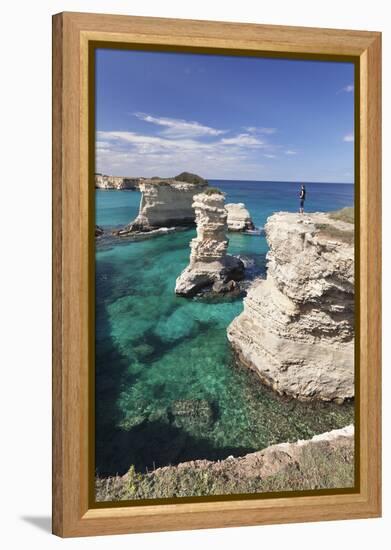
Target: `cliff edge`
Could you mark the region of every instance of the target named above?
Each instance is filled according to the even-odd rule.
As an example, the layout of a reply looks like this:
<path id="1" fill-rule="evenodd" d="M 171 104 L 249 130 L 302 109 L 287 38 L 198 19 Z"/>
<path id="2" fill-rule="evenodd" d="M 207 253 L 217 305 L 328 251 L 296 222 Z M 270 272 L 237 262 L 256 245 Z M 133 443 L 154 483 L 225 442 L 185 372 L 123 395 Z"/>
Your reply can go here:
<path id="1" fill-rule="evenodd" d="M 353 224 L 333 218 L 324 212 L 305 215 L 280 212 L 273 215 L 266 221 L 265 230 L 270 249 L 267 258 L 267 279 L 255 282 L 244 301 L 244 310 L 228 327 L 227 336 L 240 362 L 258 373 L 262 381 L 281 394 L 287 394 L 304 400 L 313 399 L 341 402 L 354 396 L 354 243 Z"/>
<path id="2" fill-rule="evenodd" d="M 167 498 L 193 496 L 277 492 L 290 490 L 294 491 L 332 488 L 354 487 L 354 427 L 350 425 L 343 428 L 317 435 L 310 439 L 289 443 L 283 443 L 270 446 L 265 449 L 236 458 L 232 457 L 220 461 L 196 460 L 160 468 L 145 474 L 137 473 L 132 466 L 128 473 L 123 476 L 104 478 L 96 478 L 96 495 L 97 501 L 123 500 L 145 498 Z"/>

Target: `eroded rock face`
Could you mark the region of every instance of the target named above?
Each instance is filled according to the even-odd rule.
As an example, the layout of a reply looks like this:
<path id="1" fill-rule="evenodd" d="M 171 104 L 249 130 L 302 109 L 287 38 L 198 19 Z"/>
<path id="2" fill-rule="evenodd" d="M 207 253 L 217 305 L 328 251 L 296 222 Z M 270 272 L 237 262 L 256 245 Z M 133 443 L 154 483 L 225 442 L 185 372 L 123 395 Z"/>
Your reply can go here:
<path id="1" fill-rule="evenodd" d="M 99 174 L 95 174 L 95 188 L 100 189 L 109 190 L 107 189 L 122 190 L 126 189 L 133 190 L 138 189 L 139 185 L 143 178 L 136 178 L 117 176 L 112 176 Z"/>
<path id="2" fill-rule="evenodd" d="M 249 212 L 243 203 L 230 203 L 225 205 L 228 214 L 227 221 L 228 231 L 241 231 L 254 230 L 255 228 L 254 224 L 252 220 Z"/>
<path id="3" fill-rule="evenodd" d="M 227 226 L 227 212 L 224 206 L 224 195 L 218 191 L 214 193 L 203 193 L 195 195 L 193 206 L 197 228 L 197 237 L 190 242 L 191 252 L 189 265 L 177 279 L 175 291 L 178 295 L 191 296 L 204 289 L 211 289 L 217 293 L 223 293 L 235 291 L 238 287 L 237 282 L 244 277 L 244 266 L 240 259 L 227 254 L 228 240 L 226 236 Z"/>
<path id="4" fill-rule="evenodd" d="M 154 178 L 145 180 L 140 183 L 139 188 L 142 194 L 138 217 L 122 230 L 118 234 L 127 234 L 135 232 L 149 232 L 163 227 L 186 226 L 194 225 L 195 219 L 195 213 L 192 206 L 194 196 L 207 188 L 208 183 L 204 180 L 198 183 L 191 183 L 177 180 L 173 178 L 167 179 Z"/>
<path id="5" fill-rule="evenodd" d="M 308 215 L 277 213 L 268 219 L 265 229 L 269 245 L 267 279 L 255 282 L 244 301 L 244 311 L 227 328 L 227 335 L 241 363 L 249 367 L 258 373 L 262 381 L 281 394 L 287 394 L 302 399 L 316 399 L 341 401 L 354 397 L 354 265 L 353 224 L 330 219 L 327 214 L 320 213 Z"/>

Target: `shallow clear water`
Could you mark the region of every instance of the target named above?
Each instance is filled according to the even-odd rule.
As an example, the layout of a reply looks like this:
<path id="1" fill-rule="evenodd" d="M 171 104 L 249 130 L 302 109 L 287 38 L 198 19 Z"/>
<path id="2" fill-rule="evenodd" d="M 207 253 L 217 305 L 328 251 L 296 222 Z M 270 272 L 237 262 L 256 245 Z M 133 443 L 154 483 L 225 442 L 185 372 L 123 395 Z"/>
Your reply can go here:
<path id="1" fill-rule="evenodd" d="M 133 464 L 141 470 L 198 458 L 220 459 L 261 449 L 273 443 L 310 437 L 317 433 L 345 425 L 353 420 L 353 405 L 307 404 L 280 398 L 261 384 L 254 374 L 235 364 L 226 337 L 226 327 L 242 310 L 242 299 L 208 300 L 179 298 L 174 294 L 175 280 L 188 263 L 190 239 L 195 235 L 194 229 L 136 242 L 107 238 L 97 240 L 96 251 L 96 465 L 99 475 L 123 473 Z M 281 210 L 297 211 L 297 185 L 284 183 L 230 182 L 211 182 L 227 193 L 227 202 L 245 202 L 257 226 L 262 227 L 270 213 Z M 140 193 L 132 191 L 96 191 L 96 223 L 107 229 L 125 225 L 137 215 Z M 353 186 L 329 184 L 307 184 L 308 209 L 313 211 L 330 210 L 353 204 Z M 230 234 L 229 251 L 247 258 L 252 264 L 251 275 L 265 275 L 265 259 L 267 244 L 263 235 Z"/>

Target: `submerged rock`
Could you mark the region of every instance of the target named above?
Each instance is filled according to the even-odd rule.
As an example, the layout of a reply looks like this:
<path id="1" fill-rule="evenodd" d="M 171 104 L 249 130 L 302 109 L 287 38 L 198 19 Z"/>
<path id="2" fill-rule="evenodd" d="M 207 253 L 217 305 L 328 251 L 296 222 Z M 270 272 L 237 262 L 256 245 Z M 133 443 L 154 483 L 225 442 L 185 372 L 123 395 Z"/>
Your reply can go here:
<path id="1" fill-rule="evenodd" d="M 249 212 L 243 203 L 231 203 L 224 205 L 228 213 L 227 221 L 228 231 L 237 231 L 241 232 L 250 230 L 251 231 L 255 229 L 255 227 Z"/>
<path id="2" fill-rule="evenodd" d="M 189 265 L 176 280 L 175 292 L 179 295 L 186 296 L 194 296 L 198 291 L 211 290 L 217 293 L 227 293 L 238 289 L 236 282 L 244 278 L 244 266 L 242 260 L 227 254 L 228 240 L 226 236 L 227 226 L 227 212 L 224 207 L 224 195 L 217 190 L 212 189 L 207 193 L 199 194 L 195 196 L 193 205 L 197 227 L 197 237 L 192 240 L 190 245 L 191 251 Z"/>
<path id="3" fill-rule="evenodd" d="M 176 179 L 179 177 L 166 179 L 158 178 L 145 179 L 140 183 L 139 188 L 142 194 L 138 215 L 134 221 L 117 233 L 120 235 L 127 235 L 132 233 L 145 232 L 151 232 L 163 228 L 169 228 L 181 226 L 190 226 L 194 225 L 195 215 L 192 205 L 194 196 L 203 191 L 208 187 L 208 183 L 203 179 L 198 176 L 186 173 L 182 176 L 191 181 L 183 181 Z"/>
<path id="4" fill-rule="evenodd" d="M 173 417 L 175 425 L 179 427 L 199 427 L 203 426 L 205 427 L 210 426 L 213 422 L 214 416 L 212 407 L 208 401 L 203 399 L 182 399 L 174 402 L 171 408 L 171 413 Z"/>
<path id="5" fill-rule="evenodd" d="M 148 418 L 148 414 L 138 414 L 140 415 L 131 416 L 127 417 L 120 422 L 119 425 L 120 428 L 125 431 L 130 431 L 133 429 L 142 425 L 146 422 Z"/>
<path id="6" fill-rule="evenodd" d="M 341 401 L 354 397 L 354 265 L 353 224 L 331 219 L 327 214 L 318 213 L 309 215 L 278 213 L 269 218 L 265 227 L 270 250 L 268 254 L 267 279 L 255 281 L 244 301 L 244 311 L 228 326 L 227 335 L 240 362 L 258 373 L 262 381 L 281 394 L 287 394 L 302 399 L 316 399 Z"/>
<path id="7" fill-rule="evenodd" d="M 95 225 L 95 236 L 100 236 L 104 234 L 104 229 L 97 225 Z"/>

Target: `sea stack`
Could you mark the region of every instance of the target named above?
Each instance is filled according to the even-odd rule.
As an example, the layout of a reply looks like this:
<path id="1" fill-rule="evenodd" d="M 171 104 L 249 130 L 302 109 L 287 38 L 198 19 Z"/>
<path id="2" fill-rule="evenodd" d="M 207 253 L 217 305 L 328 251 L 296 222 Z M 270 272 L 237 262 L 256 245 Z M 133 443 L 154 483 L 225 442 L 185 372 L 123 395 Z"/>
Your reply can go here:
<path id="1" fill-rule="evenodd" d="M 228 240 L 226 235 L 227 229 L 227 212 L 225 208 L 223 193 L 217 189 L 209 188 L 207 192 L 195 195 L 193 205 L 197 229 L 197 236 L 190 242 L 191 252 L 189 265 L 177 279 L 175 291 L 179 295 L 190 297 L 201 291 L 211 291 L 217 293 L 225 293 L 239 290 L 237 282 L 244 277 L 244 266 L 241 260 L 233 256 L 227 254 Z"/>
<path id="2" fill-rule="evenodd" d="M 197 175 L 188 173 L 183 173 L 173 178 L 155 178 L 145 179 L 140 183 L 139 188 L 142 194 L 138 215 L 135 220 L 118 232 L 119 235 L 126 235 L 131 233 L 148 232 L 154 231 L 163 228 L 168 228 L 182 226 L 192 226 L 195 222 L 195 215 L 192 205 L 195 194 L 202 192 L 208 187 L 207 181 Z"/>
<path id="3" fill-rule="evenodd" d="M 227 221 L 228 231 L 237 232 L 241 232 L 255 229 L 255 227 L 249 212 L 243 203 L 230 203 L 225 205 L 228 214 Z"/>
<path id="4" fill-rule="evenodd" d="M 319 213 L 308 215 L 277 213 L 268 219 L 265 230 L 270 249 L 268 254 L 267 279 L 255 282 L 244 300 L 244 310 L 227 328 L 228 338 L 240 362 L 258 373 L 262 381 L 281 394 L 287 394 L 303 400 L 317 399 L 341 402 L 354 396 L 354 251 L 353 224 L 334 219 L 327 214 Z"/>

